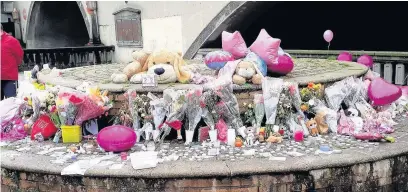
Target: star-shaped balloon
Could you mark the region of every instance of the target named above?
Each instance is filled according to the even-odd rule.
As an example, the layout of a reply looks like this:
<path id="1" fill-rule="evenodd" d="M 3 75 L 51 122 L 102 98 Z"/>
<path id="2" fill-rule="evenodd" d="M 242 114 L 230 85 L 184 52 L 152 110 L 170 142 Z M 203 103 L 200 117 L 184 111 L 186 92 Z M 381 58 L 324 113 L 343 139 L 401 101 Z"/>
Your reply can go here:
<path id="1" fill-rule="evenodd" d="M 257 38 L 250 47 L 249 49 L 253 52 L 257 54 L 262 60 L 264 60 L 267 65 L 269 64 L 273 64 L 277 62 L 279 48 L 280 46 L 281 40 L 276 38 L 271 37 L 266 31 L 265 29 L 262 29 L 259 34 Z"/>

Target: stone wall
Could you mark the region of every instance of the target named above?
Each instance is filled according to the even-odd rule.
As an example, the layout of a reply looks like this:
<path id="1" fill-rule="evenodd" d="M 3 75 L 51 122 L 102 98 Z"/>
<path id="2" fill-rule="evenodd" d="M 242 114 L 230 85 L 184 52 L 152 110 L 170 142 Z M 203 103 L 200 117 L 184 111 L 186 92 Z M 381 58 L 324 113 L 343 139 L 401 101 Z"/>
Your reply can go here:
<path id="1" fill-rule="evenodd" d="M 11 170 L 3 168 L 1 170 L 1 186 L 2 192 L 13 191 L 45 191 L 49 192 L 58 191 L 141 191 L 162 191 L 175 192 L 190 191 L 194 192 L 225 191 L 246 192 L 291 191 L 354 191 L 358 192 L 369 191 L 395 192 L 404 191 L 408 191 L 408 166 L 407 162 L 408 154 L 403 155 L 370 163 L 357 164 L 352 166 L 332 168 L 324 168 L 315 170 L 286 173 L 272 173 L 268 174 L 225 177 L 197 178 L 162 178 L 154 179 L 107 177 L 77 177 L 45 174 Z"/>

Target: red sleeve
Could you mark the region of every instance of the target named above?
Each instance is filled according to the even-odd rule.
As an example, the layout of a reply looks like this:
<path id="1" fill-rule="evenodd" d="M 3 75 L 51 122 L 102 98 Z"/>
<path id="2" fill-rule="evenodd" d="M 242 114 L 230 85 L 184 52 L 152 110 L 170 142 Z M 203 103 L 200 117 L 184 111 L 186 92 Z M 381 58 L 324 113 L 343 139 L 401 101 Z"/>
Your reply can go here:
<path id="1" fill-rule="evenodd" d="M 19 41 L 17 39 L 13 39 L 11 47 L 13 49 L 12 52 L 14 56 L 16 59 L 18 65 L 20 65 L 22 62 L 24 53 Z"/>

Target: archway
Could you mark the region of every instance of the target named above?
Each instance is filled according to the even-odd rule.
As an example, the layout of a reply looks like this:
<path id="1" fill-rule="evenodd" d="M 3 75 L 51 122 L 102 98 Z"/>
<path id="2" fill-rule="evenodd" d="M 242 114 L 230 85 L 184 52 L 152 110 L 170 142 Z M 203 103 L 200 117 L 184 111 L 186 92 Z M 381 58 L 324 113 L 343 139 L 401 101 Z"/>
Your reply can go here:
<path id="1" fill-rule="evenodd" d="M 232 32 L 236 30 L 240 31 L 244 38 L 248 46 L 256 39 L 260 29 L 265 28 L 271 36 L 282 39 L 282 47 L 285 49 L 297 49 L 320 50 L 327 49 L 327 44 L 322 37 L 323 32 L 327 29 L 331 29 L 334 33 L 334 38 L 330 46 L 331 50 L 354 50 L 377 51 L 408 51 L 408 44 L 403 42 L 408 42 L 408 29 L 405 24 L 408 18 L 408 13 L 406 9 L 408 2 L 244 2 L 233 9 L 226 7 L 222 12 L 226 10 L 230 12 L 229 16 L 222 21 L 214 22 L 212 20 L 204 31 L 211 27 L 213 28 L 212 33 L 207 34 L 201 33 L 187 52 L 189 57 L 193 57 L 199 48 L 221 48 L 221 34 L 223 30 Z"/>
<path id="2" fill-rule="evenodd" d="M 49 1 L 37 1 L 32 3 L 28 16 L 26 30 L 27 48 L 42 48 L 83 46 L 89 41 L 90 28 L 85 13 L 81 4 L 77 2 Z"/>

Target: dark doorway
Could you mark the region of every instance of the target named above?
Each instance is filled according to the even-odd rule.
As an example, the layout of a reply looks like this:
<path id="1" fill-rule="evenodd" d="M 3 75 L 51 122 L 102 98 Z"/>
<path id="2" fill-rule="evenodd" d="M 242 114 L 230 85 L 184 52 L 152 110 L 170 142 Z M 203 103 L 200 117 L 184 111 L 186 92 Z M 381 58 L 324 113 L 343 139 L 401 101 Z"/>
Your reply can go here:
<path id="1" fill-rule="evenodd" d="M 35 2 L 32 11 L 29 28 L 33 29 L 28 29 L 27 44 L 28 48 L 42 48 L 65 47 L 69 47 L 84 46 L 89 41 L 89 37 L 84 18 L 76 1 L 44 1 L 42 2 Z"/>
<path id="2" fill-rule="evenodd" d="M 354 50 L 377 51 L 408 51 L 408 10 L 408 2 L 264 2 L 259 3 L 257 7 L 250 10 L 248 16 L 237 22 L 231 21 L 227 30 L 231 32 L 236 30 L 240 31 L 248 46 L 254 41 L 262 28 L 265 28 L 271 36 L 282 40 L 281 48 L 285 49 L 296 49 L 319 50 L 327 49 L 327 44 L 322 37 L 325 30 L 330 29 L 334 32 L 334 38 L 331 43 L 330 50 Z M 221 48 L 221 36 L 219 35 L 215 40 L 206 42 L 202 48 Z"/>

